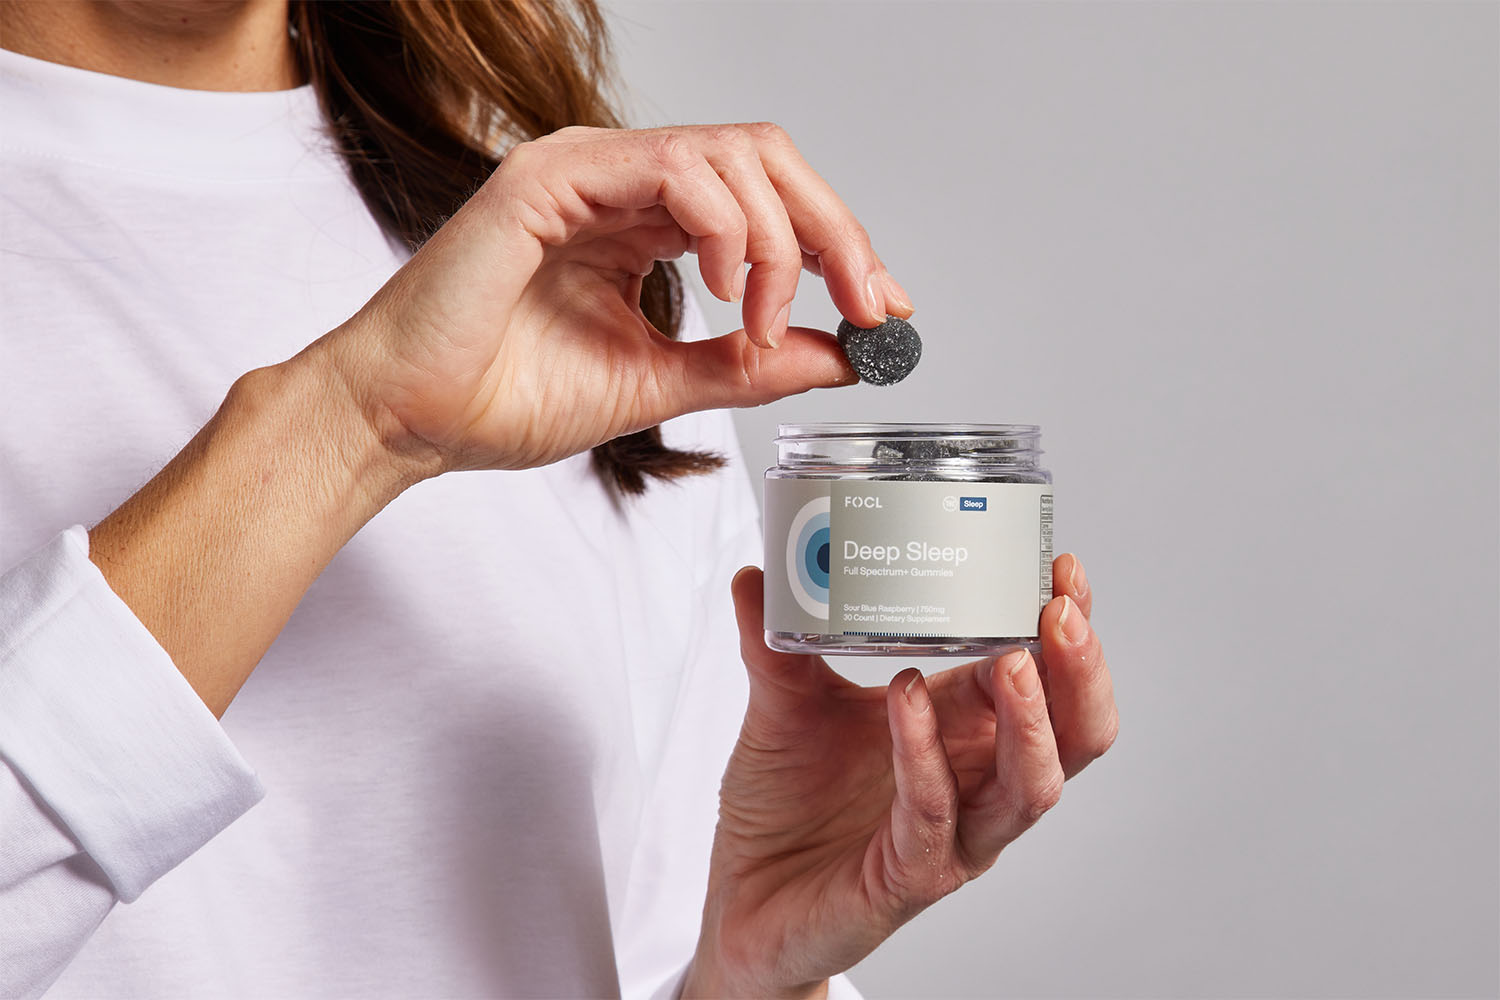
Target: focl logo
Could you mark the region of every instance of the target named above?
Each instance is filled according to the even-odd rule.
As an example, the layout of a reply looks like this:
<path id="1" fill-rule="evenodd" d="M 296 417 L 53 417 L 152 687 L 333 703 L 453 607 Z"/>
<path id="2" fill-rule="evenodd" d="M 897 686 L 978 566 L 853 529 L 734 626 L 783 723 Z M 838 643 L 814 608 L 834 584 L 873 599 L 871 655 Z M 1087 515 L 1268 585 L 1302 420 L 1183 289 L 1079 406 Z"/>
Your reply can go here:
<path id="1" fill-rule="evenodd" d="M 983 511 L 987 510 L 987 497 L 959 497 L 959 509 L 965 511 Z"/>

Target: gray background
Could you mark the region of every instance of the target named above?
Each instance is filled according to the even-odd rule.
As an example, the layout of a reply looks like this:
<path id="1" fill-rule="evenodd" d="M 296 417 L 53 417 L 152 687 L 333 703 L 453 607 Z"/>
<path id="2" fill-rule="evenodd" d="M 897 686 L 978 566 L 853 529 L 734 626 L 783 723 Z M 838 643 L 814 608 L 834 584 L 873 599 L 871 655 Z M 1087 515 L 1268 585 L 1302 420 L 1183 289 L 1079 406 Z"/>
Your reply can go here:
<path id="1" fill-rule="evenodd" d="M 852 974 L 867 996 L 1494 996 L 1497 991 L 1497 706 L 1497 170 L 1497 9 L 1485 4 L 612 4 L 635 123 L 778 120 L 867 225 L 887 263 L 912 294 L 928 354 L 907 384 L 812 394 L 739 416 L 751 468 L 767 466 L 779 419 L 1038 421 L 1058 483 L 1058 549 L 1079 551 L 1094 583 L 1123 718 L 1121 741 L 991 873 L 912 922 Z M 831 329 L 837 318 L 819 283 L 806 279 L 793 321 Z M 901 664 L 862 660 L 849 673 L 882 684 Z M 737 327 L 733 312 L 700 295 L 721 330 Z"/>

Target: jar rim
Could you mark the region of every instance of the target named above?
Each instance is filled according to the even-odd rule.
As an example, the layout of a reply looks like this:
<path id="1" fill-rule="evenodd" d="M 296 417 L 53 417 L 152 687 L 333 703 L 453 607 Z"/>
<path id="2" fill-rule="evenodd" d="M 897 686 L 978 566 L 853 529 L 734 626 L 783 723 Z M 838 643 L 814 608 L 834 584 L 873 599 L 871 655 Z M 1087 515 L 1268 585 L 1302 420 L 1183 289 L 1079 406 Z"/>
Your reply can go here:
<path id="1" fill-rule="evenodd" d="M 1023 438 L 1040 436 L 1040 426 L 1035 424 L 938 423 L 854 422 L 811 422 L 803 423 L 779 424 L 777 439 L 844 438 L 874 437 L 888 438 L 983 437 Z"/>

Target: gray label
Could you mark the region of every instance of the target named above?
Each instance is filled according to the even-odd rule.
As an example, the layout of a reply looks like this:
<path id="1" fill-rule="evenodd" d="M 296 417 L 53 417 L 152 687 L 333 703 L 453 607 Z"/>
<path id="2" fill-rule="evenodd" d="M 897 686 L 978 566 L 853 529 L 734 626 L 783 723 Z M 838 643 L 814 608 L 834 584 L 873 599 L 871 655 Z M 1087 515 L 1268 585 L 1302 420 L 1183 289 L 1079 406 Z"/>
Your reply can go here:
<path id="1" fill-rule="evenodd" d="M 766 479 L 766 628 L 782 632 L 885 637 L 1036 637 L 1039 610 L 1050 598 L 1052 486 L 1043 484 L 781 479 Z"/>

